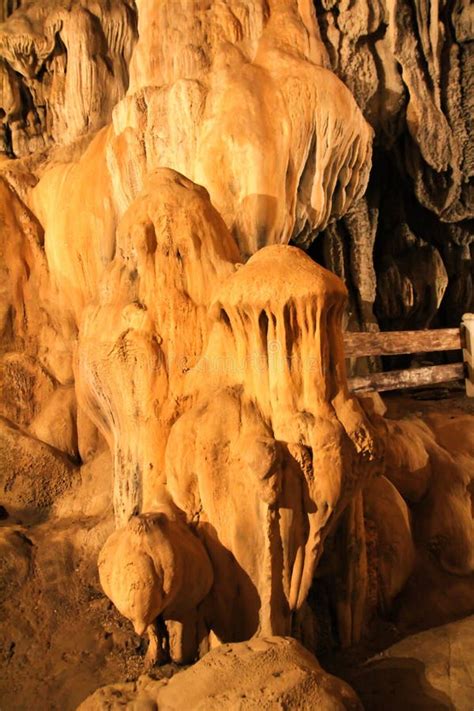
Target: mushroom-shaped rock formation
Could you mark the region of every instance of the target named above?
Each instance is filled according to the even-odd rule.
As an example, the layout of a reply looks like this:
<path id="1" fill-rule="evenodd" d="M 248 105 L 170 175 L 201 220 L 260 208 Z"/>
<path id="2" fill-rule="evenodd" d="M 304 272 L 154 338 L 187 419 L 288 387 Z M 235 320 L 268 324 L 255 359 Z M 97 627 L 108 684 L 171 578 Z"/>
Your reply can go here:
<path id="1" fill-rule="evenodd" d="M 161 512 L 156 512 L 132 517 L 127 526 L 112 533 L 102 549 L 99 558 L 99 572 L 101 584 L 105 592 L 123 615 L 132 621 L 136 632 L 140 635 L 147 631 L 150 641 L 146 659 L 147 668 L 163 657 L 162 641 L 156 622 L 159 615 L 179 623 L 179 632 L 174 634 L 171 650 L 172 658 L 178 662 L 191 662 L 196 656 L 203 629 L 199 622 L 197 608 L 210 590 L 213 580 L 213 571 L 204 546 L 178 516 Z"/>
<path id="2" fill-rule="evenodd" d="M 213 590 L 213 629 L 222 640 L 232 641 L 258 634 L 288 634 L 293 612 L 303 607 L 327 535 L 378 459 L 370 425 L 356 400 L 348 394 L 345 375 L 341 323 L 347 290 L 339 279 L 319 266 L 296 247 L 270 246 L 260 251 L 224 281 L 211 309 L 214 323 L 204 357 L 188 375 L 188 390 L 196 403 L 173 425 L 167 447 L 167 487 L 176 504 L 199 526 L 211 556 L 216 580 Z"/>

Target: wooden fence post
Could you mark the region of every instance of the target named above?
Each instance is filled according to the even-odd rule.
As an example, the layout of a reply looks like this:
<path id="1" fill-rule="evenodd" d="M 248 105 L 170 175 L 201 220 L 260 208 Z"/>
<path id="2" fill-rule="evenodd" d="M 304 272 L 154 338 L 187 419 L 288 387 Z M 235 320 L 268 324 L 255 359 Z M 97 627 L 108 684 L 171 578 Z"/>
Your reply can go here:
<path id="1" fill-rule="evenodd" d="M 469 397 L 474 397 L 474 313 L 467 313 L 463 315 L 462 322 L 462 329 L 464 338 L 463 359 L 465 364 L 466 374 L 465 384 L 466 386 L 466 395 Z"/>

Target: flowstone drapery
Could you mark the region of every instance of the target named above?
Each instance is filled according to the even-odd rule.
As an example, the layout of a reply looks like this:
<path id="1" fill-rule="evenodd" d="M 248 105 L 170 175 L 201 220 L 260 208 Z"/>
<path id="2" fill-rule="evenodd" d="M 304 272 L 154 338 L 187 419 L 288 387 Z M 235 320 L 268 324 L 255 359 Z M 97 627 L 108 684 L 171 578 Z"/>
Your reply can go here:
<path id="1" fill-rule="evenodd" d="M 202 613 L 208 628 L 222 641 L 239 641 L 257 634 L 290 634 L 292 615 L 303 606 L 327 535 L 369 474 L 376 452 L 370 424 L 355 398 L 348 396 L 341 327 L 347 292 L 338 278 L 320 267 L 296 247 L 276 245 L 261 249 L 244 265 L 236 262 L 238 252 L 228 231 L 203 190 L 167 168 L 151 175 L 144 193 L 137 198 L 123 218 L 118 231 L 118 254 L 104 278 L 101 301 L 86 310 L 79 338 L 76 376 L 81 405 L 102 430 L 114 452 L 114 502 L 117 525 L 121 528 L 136 513 L 159 510 L 171 500 L 204 543 L 214 569 L 214 585 Z M 182 660 L 181 638 L 174 636 L 173 659 Z M 111 582 L 106 589 L 112 599 L 124 597 Z M 121 585 L 128 585 L 125 571 Z"/>
<path id="2" fill-rule="evenodd" d="M 65 387 L 74 381 L 80 415 L 77 454 L 94 451 L 93 423 L 109 444 L 114 462 L 114 508 L 116 524 L 122 530 L 132 516 L 172 505 L 182 510 L 194 534 L 202 539 L 212 562 L 215 580 L 205 616 L 206 624 L 221 640 L 242 640 L 256 634 L 291 633 L 291 615 L 304 604 L 326 535 L 363 480 L 361 463 L 375 455 L 367 421 L 346 388 L 340 328 L 345 299 L 344 285 L 286 242 L 323 227 L 346 210 L 363 193 L 369 176 L 372 133 L 347 89 L 330 70 L 310 3 L 195 3 L 137 4 L 81 3 L 52 3 L 47 12 L 34 5 L 14 14 L 0 36 L 10 102 L 5 112 L 12 127 L 12 153 L 26 153 L 57 140 L 75 146 L 65 159 L 51 149 L 38 170 L 29 162 L 30 184 L 15 169 L 9 179 L 41 223 L 49 277 L 43 297 L 54 303 L 62 354 L 70 368 L 51 372 Z M 29 93 L 37 127 L 36 138 L 16 121 L 20 91 Z M 113 121 L 84 148 L 83 127 L 99 128 L 109 115 Z M 104 70 L 109 72 L 109 87 L 99 106 L 95 103 Z M 98 52 L 92 25 L 105 36 Z M 37 84 L 40 70 L 53 78 L 51 83 Z M 43 122 L 36 103 L 44 103 L 49 119 Z M 176 659 L 184 657 L 178 648 L 170 650 Z M 114 600 L 114 583 L 105 587 Z M 60 74 L 66 57 L 69 71 Z"/>
<path id="3" fill-rule="evenodd" d="M 55 106 L 55 121 L 39 132 L 45 145 L 59 134 L 66 143 L 81 134 L 85 113 L 92 129 L 114 106 L 111 125 L 99 132 L 78 160 L 46 162 L 31 188 L 21 188 L 43 228 L 51 298 L 66 325 L 79 410 L 94 423 L 109 444 L 114 458 L 114 508 L 117 527 L 124 527 L 131 516 L 156 511 L 170 497 L 209 551 L 215 580 L 207 623 L 220 639 L 232 641 L 258 634 L 290 633 L 292 613 L 304 604 L 326 535 L 362 481 L 362 463 L 375 455 L 367 421 L 346 387 L 341 336 L 345 287 L 296 249 L 282 246 L 342 215 L 363 192 L 369 175 L 372 133 L 349 92 L 329 69 L 311 4 L 247 2 L 234 5 L 197 3 L 170 3 L 137 2 L 138 40 L 128 5 L 77 3 L 45 12 L 28 6 L 6 25 L 2 37 L 6 60 L 20 72 L 10 81 L 12 98 L 18 82 L 33 92 L 40 65 L 56 79 L 65 48 L 70 67 L 81 66 L 76 85 L 70 72 L 44 96 L 47 107 Z M 100 115 L 84 108 L 93 105 L 105 66 L 113 79 Z M 91 20 L 94 16 L 106 39 L 99 54 L 92 51 Z M 81 41 L 82 60 L 69 49 L 71 25 Z M 122 100 L 128 54 L 135 41 L 127 94 Z M 25 71 L 24 42 L 34 54 L 36 64 Z M 19 109 L 11 98 L 10 117 Z M 71 96 L 75 85 L 82 103 Z M 67 115 L 68 133 L 60 128 Z M 18 27 L 25 37 L 19 45 Z"/>
<path id="4" fill-rule="evenodd" d="M 217 576 L 209 611 L 218 636 L 227 641 L 245 639 L 255 634 L 290 634 L 292 614 L 304 605 L 326 537 L 346 505 L 361 487 L 376 452 L 368 421 L 356 400 L 348 395 L 344 367 L 341 324 L 346 294 L 342 283 L 294 247 L 274 246 L 262 249 L 222 283 L 211 308 L 214 320 L 207 347 L 195 369 L 188 374 L 193 405 L 173 426 L 167 446 L 167 487 L 173 498 L 206 543 Z M 229 608 L 236 614 L 229 618 Z"/>

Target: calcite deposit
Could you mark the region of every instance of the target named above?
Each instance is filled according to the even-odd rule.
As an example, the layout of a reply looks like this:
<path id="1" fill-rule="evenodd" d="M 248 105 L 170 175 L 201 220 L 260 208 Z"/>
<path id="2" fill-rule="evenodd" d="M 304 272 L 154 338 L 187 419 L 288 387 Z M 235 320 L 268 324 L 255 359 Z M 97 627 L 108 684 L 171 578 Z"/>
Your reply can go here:
<path id="1" fill-rule="evenodd" d="M 133 516 L 126 527 L 111 535 L 102 549 L 98 563 L 101 584 L 106 594 L 113 600 L 120 612 L 132 621 L 138 635 L 148 631 L 149 641 L 146 662 L 148 669 L 165 657 L 164 642 L 156 623 L 159 615 L 176 622 L 170 650 L 173 660 L 181 663 L 192 662 L 198 654 L 199 644 L 206 633 L 198 613 L 198 608 L 210 591 L 214 577 L 212 565 L 203 545 L 180 518 L 178 513 L 171 510 Z"/>
<path id="2" fill-rule="evenodd" d="M 474 559 L 472 414 L 385 417 L 375 398 L 358 399 L 348 391 L 343 328 L 415 328 L 453 322 L 472 305 L 470 92 L 471 10 L 467 3 L 276 0 L 161 0 L 0 0 L 0 583 L 0 599 L 6 615 L 0 638 L 5 708 L 30 708 L 73 709 L 101 685 L 133 678 L 156 663 L 197 664 L 169 682 L 146 680 L 121 690 L 124 703 L 142 702 L 151 708 L 224 708 L 280 708 L 305 708 L 361 708 L 356 695 L 328 673 L 291 636 L 314 652 L 361 643 L 377 620 L 397 615 L 401 625 L 413 626 L 417 590 L 426 592 L 428 625 L 471 612 Z M 106 708 L 114 689 L 96 694 L 82 708 Z"/>
<path id="3" fill-rule="evenodd" d="M 322 670 L 312 656 L 293 639 L 277 637 L 265 637 L 232 645 L 223 645 L 211 652 L 193 667 L 167 681 L 155 681 L 143 675 L 137 683 L 100 689 L 79 707 L 79 711 L 101 711 L 117 703 L 123 706 L 136 704 L 168 710 L 184 708 L 183 699 L 187 708 L 218 711 L 223 708 L 254 709 L 258 707 L 278 709 L 287 706 L 304 710 L 317 708 L 323 711 L 362 711 L 362 706 L 357 696 L 347 684 Z M 265 688 L 260 688 L 264 679 Z"/>
<path id="4" fill-rule="evenodd" d="M 220 637 L 227 641 L 261 632 L 265 634 L 288 634 L 291 630 L 291 613 L 303 607 L 324 542 L 346 505 L 368 475 L 377 453 L 369 422 L 357 400 L 349 395 L 345 377 L 341 323 L 346 291 L 341 282 L 294 247 L 272 246 L 260 250 L 223 283 L 211 308 L 215 320 L 203 358 L 189 374 L 194 405 L 173 425 L 167 445 L 167 488 L 190 522 L 199 522 L 216 570 L 221 568 L 222 592 L 216 582 L 213 609 Z M 227 611 L 231 604 L 242 611 L 235 619 L 228 619 Z M 231 551 L 236 562 L 229 568 L 227 551 Z M 246 499 L 245 511 L 240 509 L 243 491 Z"/>

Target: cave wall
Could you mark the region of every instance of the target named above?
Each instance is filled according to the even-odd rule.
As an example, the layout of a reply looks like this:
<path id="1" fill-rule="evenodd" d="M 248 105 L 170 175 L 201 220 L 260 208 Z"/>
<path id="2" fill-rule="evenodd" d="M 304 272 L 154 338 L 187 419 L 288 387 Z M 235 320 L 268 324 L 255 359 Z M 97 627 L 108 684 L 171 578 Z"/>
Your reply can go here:
<path id="1" fill-rule="evenodd" d="M 329 226 L 314 244 L 314 256 L 346 279 L 351 291 L 354 328 L 371 328 L 376 321 L 383 330 L 458 325 L 462 314 L 473 309 L 473 155 L 472 132 L 473 98 L 472 68 L 473 56 L 473 11 L 470 2 L 378 1 L 333 2 L 329 0 L 315 2 L 319 25 L 332 68 L 351 90 L 365 117 L 375 131 L 373 166 L 367 192 L 345 217 Z"/>
<path id="2" fill-rule="evenodd" d="M 316 25 L 318 40 L 312 50 L 312 60 L 331 69 L 347 85 L 374 133 L 373 165 L 367 190 L 340 220 L 333 212 L 329 225 L 324 215 L 308 221 L 302 213 L 296 230 L 278 221 L 267 229 L 290 231 L 292 242 L 309 249 L 315 258 L 343 278 L 350 290 L 350 329 L 392 329 L 458 325 L 462 313 L 474 309 L 472 242 L 473 236 L 473 194 L 472 181 L 474 158 L 471 138 L 473 106 L 473 10 L 467 0 L 433 2 L 419 1 L 318 0 L 307 14 Z M 22 157 L 59 143 L 66 144 L 99 128 L 111 119 L 112 109 L 124 95 L 129 83 L 129 64 L 137 33 L 136 5 L 126 0 L 114 3 L 50 3 L 22 3 L 29 12 L 16 14 L 0 33 L 1 126 L 4 155 Z M 185 62 L 196 62 L 195 77 L 208 66 L 214 50 L 205 35 L 194 43 Z M 170 60 L 175 49 L 161 47 L 161 83 L 187 74 Z M 256 2 L 247 20 L 257 33 L 265 11 Z M 212 184 L 212 175 L 186 165 L 185 174 L 207 185 Z M 0 20 L 5 20 L 20 4 L 19 0 L 5 0 L 0 9 Z M 70 34 L 80 22 L 84 40 L 77 45 Z M 217 201 L 221 211 L 233 212 L 228 199 Z M 281 147 L 268 144 L 265 148 L 266 159 Z M 255 131 L 255 112 L 251 112 L 248 129 Z M 271 208 L 260 203 L 257 209 L 262 212 Z M 144 77 L 141 85 L 157 83 Z M 167 136 L 174 144 L 179 136 Z M 277 166 L 265 168 L 271 174 Z M 117 114 L 116 123 L 125 120 Z"/>

